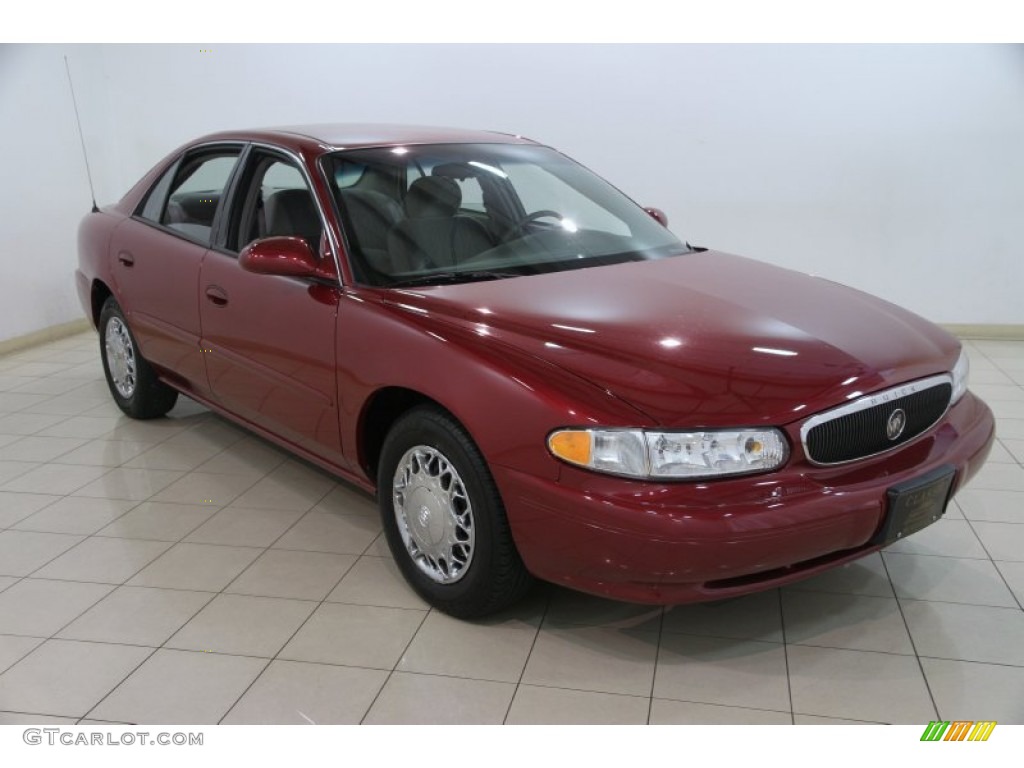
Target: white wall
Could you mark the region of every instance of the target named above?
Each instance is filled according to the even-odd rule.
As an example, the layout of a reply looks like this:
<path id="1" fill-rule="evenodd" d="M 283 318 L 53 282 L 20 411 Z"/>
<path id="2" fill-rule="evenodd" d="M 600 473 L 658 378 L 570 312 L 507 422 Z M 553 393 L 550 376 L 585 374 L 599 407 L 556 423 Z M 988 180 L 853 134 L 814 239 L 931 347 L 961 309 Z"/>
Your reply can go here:
<path id="1" fill-rule="evenodd" d="M 70 56 L 99 202 L 114 201 L 163 154 L 198 134 L 223 128 L 333 121 L 413 122 L 515 131 L 551 144 L 600 172 L 638 201 L 665 208 L 676 232 L 690 241 L 819 274 L 883 296 L 939 322 L 1024 324 L 1022 248 L 1024 201 L 1024 46 L 354 46 L 214 46 L 210 54 L 194 46 L 0 46 L 0 118 L 5 140 L 0 148 L 0 231 L 7 250 L 0 262 L 5 298 L 0 305 L 0 340 L 80 316 L 71 281 L 75 227 L 90 204 L 61 57 Z"/>

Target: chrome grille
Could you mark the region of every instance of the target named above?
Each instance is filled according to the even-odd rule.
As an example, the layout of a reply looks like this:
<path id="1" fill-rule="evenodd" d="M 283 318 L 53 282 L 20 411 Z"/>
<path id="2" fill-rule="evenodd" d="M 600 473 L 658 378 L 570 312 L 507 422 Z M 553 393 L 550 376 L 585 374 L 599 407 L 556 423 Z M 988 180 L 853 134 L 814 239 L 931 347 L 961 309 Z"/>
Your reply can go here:
<path id="1" fill-rule="evenodd" d="M 896 387 L 861 398 L 855 401 L 812 417 L 801 427 L 801 437 L 806 455 L 812 463 L 822 465 L 840 464 L 880 454 L 903 445 L 926 431 L 940 419 L 949 407 L 952 390 L 952 381 L 949 375 L 940 375 Z M 892 438 L 889 428 L 898 426 L 901 420 L 902 426 L 897 435 Z M 898 409 L 904 413 L 902 418 L 893 415 Z"/>

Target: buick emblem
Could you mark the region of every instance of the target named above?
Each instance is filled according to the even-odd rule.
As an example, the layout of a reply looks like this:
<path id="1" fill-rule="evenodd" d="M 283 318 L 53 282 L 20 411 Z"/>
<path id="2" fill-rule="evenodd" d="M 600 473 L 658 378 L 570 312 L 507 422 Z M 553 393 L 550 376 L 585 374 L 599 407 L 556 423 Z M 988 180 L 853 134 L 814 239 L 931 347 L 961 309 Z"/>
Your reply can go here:
<path id="1" fill-rule="evenodd" d="M 886 424 L 886 433 L 889 440 L 894 441 L 902 434 L 906 425 L 906 413 L 901 409 L 896 409 L 890 415 Z"/>

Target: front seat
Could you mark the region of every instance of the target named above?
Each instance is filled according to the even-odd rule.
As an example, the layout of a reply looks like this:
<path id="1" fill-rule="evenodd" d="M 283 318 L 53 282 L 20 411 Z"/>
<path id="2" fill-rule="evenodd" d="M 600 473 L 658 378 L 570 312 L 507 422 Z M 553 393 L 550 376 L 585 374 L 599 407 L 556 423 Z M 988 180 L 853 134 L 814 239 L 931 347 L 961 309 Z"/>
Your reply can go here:
<path id="1" fill-rule="evenodd" d="M 451 267 L 495 245 L 483 225 L 471 218 L 457 215 L 461 202 L 461 192 L 456 182 L 449 178 L 432 176 L 418 179 L 410 186 L 405 199 L 406 218 L 392 229 L 388 237 L 388 250 L 395 268 L 400 271 Z"/>
<path id="2" fill-rule="evenodd" d="M 322 223 L 310 193 L 306 188 L 280 190 L 268 196 L 264 202 L 266 221 L 266 231 L 263 237 L 282 236 L 298 236 L 306 239 L 314 253 L 318 253 L 322 231 Z"/>
<path id="3" fill-rule="evenodd" d="M 377 271 L 389 274 L 399 270 L 391 262 L 388 246 L 388 235 L 402 217 L 402 207 L 393 199 L 382 193 L 369 190 L 346 189 L 339 191 L 339 198 L 347 218 L 347 235 L 354 250 L 362 254 L 369 266 Z"/>

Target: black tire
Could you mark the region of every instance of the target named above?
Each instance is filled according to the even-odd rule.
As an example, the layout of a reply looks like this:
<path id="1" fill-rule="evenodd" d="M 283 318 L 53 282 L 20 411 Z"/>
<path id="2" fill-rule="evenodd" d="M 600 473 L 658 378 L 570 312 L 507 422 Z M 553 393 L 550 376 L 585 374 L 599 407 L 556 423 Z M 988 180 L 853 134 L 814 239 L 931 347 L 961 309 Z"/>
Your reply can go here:
<path id="1" fill-rule="evenodd" d="M 140 354 L 138 345 L 117 302 L 113 297 L 108 297 L 102 308 L 98 327 L 101 357 L 108 386 L 114 401 L 125 414 L 135 419 L 145 420 L 162 417 L 173 408 L 177 400 L 178 392 L 160 381 L 152 368 Z M 121 392 L 112 373 L 112 361 L 108 359 L 108 331 L 119 338 L 127 357 L 131 360 L 132 372 L 124 381 L 129 390 L 125 395 Z"/>
<path id="2" fill-rule="evenodd" d="M 384 442 L 378 469 L 378 500 L 383 526 L 390 549 L 405 578 L 420 596 L 437 609 L 456 617 L 466 619 L 484 617 L 513 604 L 524 596 L 533 582 L 516 549 L 499 492 L 482 454 L 467 433 L 449 414 L 436 407 L 419 406 L 406 413 L 393 425 Z M 441 583 L 427 574 L 411 553 L 403 538 L 402 527 L 409 536 L 409 526 L 399 521 L 395 499 L 396 472 L 406 456 L 424 446 L 434 451 L 455 470 L 455 482 L 461 481 L 468 499 L 473 532 L 472 555 L 456 580 L 450 583 Z M 448 519 L 456 520 L 453 512 Z"/>

